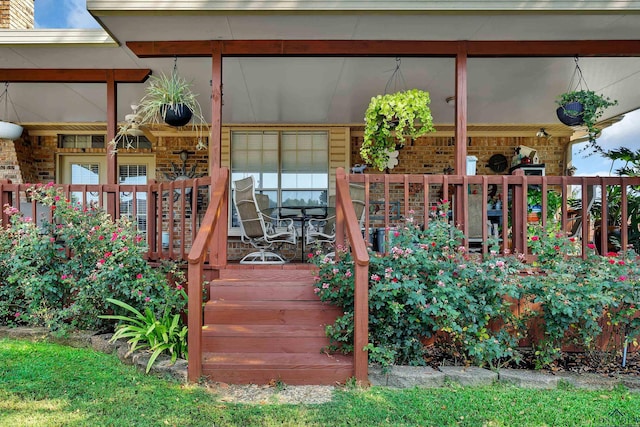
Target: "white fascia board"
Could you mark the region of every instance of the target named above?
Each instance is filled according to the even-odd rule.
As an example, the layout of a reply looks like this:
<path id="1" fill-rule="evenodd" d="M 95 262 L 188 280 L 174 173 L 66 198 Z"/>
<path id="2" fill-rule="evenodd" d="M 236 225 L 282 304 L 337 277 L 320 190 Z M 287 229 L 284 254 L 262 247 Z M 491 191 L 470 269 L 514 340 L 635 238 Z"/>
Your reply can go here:
<path id="1" fill-rule="evenodd" d="M 212 0 L 160 2 L 156 0 L 86 0 L 87 8 L 94 16 L 124 14 L 135 12 L 139 14 L 158 14 L 182 12 L 186 13 L 203 12 L 279 12 L 322 11 L 326 12 L 347 11 L 415 11 L 471 13 L 486 12 L 518 13 L 539 12 L 640 12 L 640 0 L 603 1 L 599 0 L 549 0 L 545 1 L 527 0 L 523 1 L 503 0 L 486 1 L 482 0 L 451 1 L 435 0 L 345 0 L 339 1 L 303 0 Z"/>
<path id="2" fill-rule="evenodd" d="M 7 46 L 44 46 L 48 45 L 67 46 L 78 46 L 95 45 L 112 47 L 118 44 L 110 37 L 108 33 L 101 29 L 39 29 L 17 30 L 8 30 L 2 29 L 0 32 L 0 45 Z"/>

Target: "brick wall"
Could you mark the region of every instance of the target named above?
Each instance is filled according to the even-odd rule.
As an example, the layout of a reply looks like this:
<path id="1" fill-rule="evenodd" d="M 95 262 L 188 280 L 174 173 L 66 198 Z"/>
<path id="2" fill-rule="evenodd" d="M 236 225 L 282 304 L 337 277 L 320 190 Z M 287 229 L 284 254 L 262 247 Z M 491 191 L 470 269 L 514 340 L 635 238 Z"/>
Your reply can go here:
<path id="1" fill-rule="evenodd" d="M 487 165 L 489 158 L 495 154 L 504 154 L 510 163 L 516 147 L 522 145 L 536 149 L 541 162 L 545 164 L 545 175 L 562 175 L 565 168 L 565 150 L 569 141 L 569 137 L 549 139 L 532 137 L 471 137 L 468 143 L 467 155 L 477 157 L 476 175 L 494 175 L 509 174 L 508 169 L 500 174 L 493 172 Z M 454 168 L 455 142 L 452 137 L 422 137 L 410 144 L 406 144 L 399 152 L 399 164 L 390 172 L 394 174 L 442 174 L 446 167 Z M 410 209 L 415 210 L 414 220 L 418 223 L 424 222 L 422 206 L 424 198 L 424 191 L 421 185 L 410 187 L 408 204 Z M 358 151 L 363 141 L 362 132 L 353 132 L 351 150 L 352 164 L 364 163 Z M 400 185 L 390 185 L 390 201 L 400 201 L 400 215 L 407 215 L 404 211 L 404 187 Z M 446 194 L 440 186 L 432 185 L 429 190 L 429 199 L 432 204 L 443 199 L 450 199 L 450 194 Z M 372 184 L 370 188 L 370 200 L 382 202 L 384 198 L 384 184 Z M 370 223 L 373 228 L 383 226 L 382 220 L 375 218 L 382 216 L 384 212 L 375 212 L 375 205 L 370 212 Z M 385 173 L 372 169 L 367 169 L 366 173 Z M 397 218 L 391 218 L 389 222 L 393 225 L 398 222 Z M 499 186 L 496 190 L 502 197 L 504 192 Z"/>
<path id="2" fill-rule="evenodd" d="M 9 29 L 34 29 L 34 0 L 0 0 L 0 28 Z"/>
<path id="3" fill-rule="evenodd" d="M 545 165 L 546 175 L 562 175 L 565 168 L 565 150 L 569 141 L 569 138 L 554 138 L 550 139 L 531 137 L 471 137 L 467 147 L 467 155 L 478 157 L 476 175 L 495 175 L 496 173 L 492 171 L 486 166 L 490 157 L 495 154 L 504 154 L 510 162 L 516 147 L 522 145 L 537 149 L 539 158 Z M 450 137 L 422 137 L 410 144 L 406 144 L 399 152 L 398 165 L 390 172 L 396 174 L 442 174 L 445 168 L 449 167 L 453 168 L 456 149 L 454 139 Z M 364 162 L 358 153 L 363 140 L 361 133 L 356 133 L 352 138 L 351 150 L 352 165 Z M 377 170 L 367 169 L 366 173 L 377 173 Z"/>
<path id="4" fill-rule="evenodd" d="M 14 183 L 18 183 L 22 182 L 22 178 L 17 153 L 15 148 L 14 141 L 2 139 L 0 139 L 0 180 L 9 180 Z"/>

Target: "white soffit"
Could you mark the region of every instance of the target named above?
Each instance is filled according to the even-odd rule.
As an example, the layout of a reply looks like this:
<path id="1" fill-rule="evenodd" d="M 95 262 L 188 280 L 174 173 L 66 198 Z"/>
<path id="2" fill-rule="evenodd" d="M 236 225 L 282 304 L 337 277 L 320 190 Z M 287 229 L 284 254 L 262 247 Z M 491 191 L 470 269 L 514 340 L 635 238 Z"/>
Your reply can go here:
<path id="1" fill-rule="evenodd" d="M 585 40 L 608 39 L 637 39 L 640 34 L 640 15 L 588 14 L 488 15 L 438 15 L 417 13 L 413 14 L 346 14 L 342 15 L 328 14 L 273 14 L 193 16 L 180 14 L 171 16 L 125 15 L 101 16 L 97 17 L 119 41 L 181 40 L 249 39 L 295 39 L 374 40 Z"/>

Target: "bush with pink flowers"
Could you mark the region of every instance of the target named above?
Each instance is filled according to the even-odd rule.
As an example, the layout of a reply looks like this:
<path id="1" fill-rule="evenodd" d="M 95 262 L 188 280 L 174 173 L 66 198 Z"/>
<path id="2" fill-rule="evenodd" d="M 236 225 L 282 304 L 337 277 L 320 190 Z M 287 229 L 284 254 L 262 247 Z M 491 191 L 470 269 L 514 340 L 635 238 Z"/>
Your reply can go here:
<path id="1" fill-rule="evenodd" d="M 435 343 L 452 359 L 463 363 L 496 368 L 519 359 L 518 347 L 527 337 L 534 350 L 535 364 L 541 368 L 557 363 L 563 347 L 574 345 L 585 351 L 606 348 L 614 353 L 624 342 L 636 344 L 640 331 L 640 320 L 636 308 L 640 303 L 640 266 L 633 251 L 597 255 L 592 244 L 585 259 L 578 255 L 577 241 L 554 228 L 532 227 L 529 231 L 529 246 L 537 261 L 526 265 L 521 255 L 499 255 L 497 247 L 490 247 L 487 255 L 465 253 L 461 232 L 447 221 L 448 206 L 444 204 L 433 213 L 433 217 L 424 230 L 409 219 L 391 235 L 387 253 L 370 252 L 369 279 L 369 343 L 367 347 L 372 362 L 386 366 L 394 364 L 420 365 L 425 363 L 424 339 L 436 335 L 443 338 Z M 348 352 L 353 351 L 353 261 L 345 248 L 337 248 L 335 259 L 316 252 L 311 259 L 318 269 L 314 288 L 320 298 L 343 308 L 345 314 L 326 330 L 331 342 L 330 350 Z M 610 342 L 603 342 L 603 327 L 613 328 Z M 528 327 L 535 323 L 540 333 L 535 333 Z"/>
<path id="2" fill-rule="evenodd" d="M 424 231 L 409 218 L 397 231 L 391 233 L 388 254 L 370 252 L 369 283 L 369 351 L 371 361 L 386 366 L 393 364 L 424 365 L 425 348 L 422 340 L 438 333 L 445 334 L 460 358 L 479 365 L 496 366 L 504 361 L 518 356 L 515 349 L 517 343 L 516 334 L 509 333 L 520 329 L 504 296 L 520 297 L 520 290 L 517 286 L 517 274 L 522 264 L 515 256 L 500 257 L 494 247 L 487 256 L 467 253 L 462 245 L 460 232 L 447 223 L 446 217 L 438 214 L 449 211 L 445 203 L 435 214 Z M 318 268 L 316 292 L 322 300 L 330 301 L 341 306 L 346 313 L 327 329 L 334 350 L 351 351 L 353 328 L 353 263 L 348 253 L 339 249 L 334 260 L 317 252 L 312 261 Z M 498 322 L 504 328 L 492 328 Z"/>
<path id="3" fill-rule="evenodd" d="M 4 206 L 5 213 L 10 214 L 10 223 L 0 230 L 0 324 L 42 326 L 62 332 L 75 329 L 113 330 L 113 321 L 98 318 L 103 314 L 117 312 L 120 308 L 107 302 L 107 298 L 114 298 L 140 308 L 150 307 L 154 312 L 163 313 L 168 307 L 171 312 L 180 313 L 185 306 L 183 274 L 173 265 L 165 265 L 161 268 L 154 268 L 142 257 L 146 250 L 144 240 L 137 232 L 135 226 L 125 219 L 114 221 L 100 208 L 93 206 L 84 207 L 65 198 L 52 184 L 32 186 L 27 194 L 37 202 L 49 208 L 53 220 L 44 219 L 39 226 L 34 219 L 26 217 L 13 207 Z M 170 273 L 176 280 L 167 280 Z"/>

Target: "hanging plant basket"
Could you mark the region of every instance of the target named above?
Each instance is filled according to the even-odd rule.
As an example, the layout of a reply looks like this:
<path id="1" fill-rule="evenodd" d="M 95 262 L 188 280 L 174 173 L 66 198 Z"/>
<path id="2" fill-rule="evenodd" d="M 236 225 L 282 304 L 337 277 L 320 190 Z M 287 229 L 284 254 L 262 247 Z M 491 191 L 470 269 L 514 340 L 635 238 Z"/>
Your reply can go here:
<path id="1" fill-rule="evenodd" d="M 389 94 L 380 95 L 373 97 L 365 114 L 365 121 L 364 140 L 359 153 L 365 161 L 379 170 L 384 170 L 388 167 L 389 153 L 396 151 L 398 147 L 402 147 L 408 138 L 413 140 L 435 130 L 430 108 L 430 97 L 428 92 L 416 89 L 412 89 Z"/>
<path id="2" fill-rule="evenodd" d="M 193 113 L 191 109 L 185 104 L 180 104 L 172 105 L 166 104 L 161 107 L 161 112 L 163 119 L 165 123 L 171 126 L 178 127 L 188 124 L 192 117 Z"/>
<path id="3" fill-rule="evenodd" d="M 0 139 L 15 140 L 21 137 L 23 131 L 23 127 L 19 125 L 10 122 L 0 121 Z"/>
<path id="4" fill-rule="evenodd" d="M 602 116 L 606 108 L 617 105 L 617 101 L 596 93 L 589 89 L 583 76 L 582 71 L 578 63 L 579 59 L 575 57 L 575 69 L 569 85 L 569 90 L 559 96 L 556 102 L 560 107 L 556 111 L 559 120 L 564 124 L 570 126 L 585 126 L 588 133 L 589 141 L 593 144 L 601 130 L 596 125 L 598 121 Z"/>
<path id="5" fill-rule="evenodd" d="M 559 120 L 564 124 L 568 126 L 579 126 L 584 124 L 583 116 L 583 112 L 584 108 L 583 104 L 579 102 L 572 102 L 561 106 L 557 108 L 556 113 Z"/>

